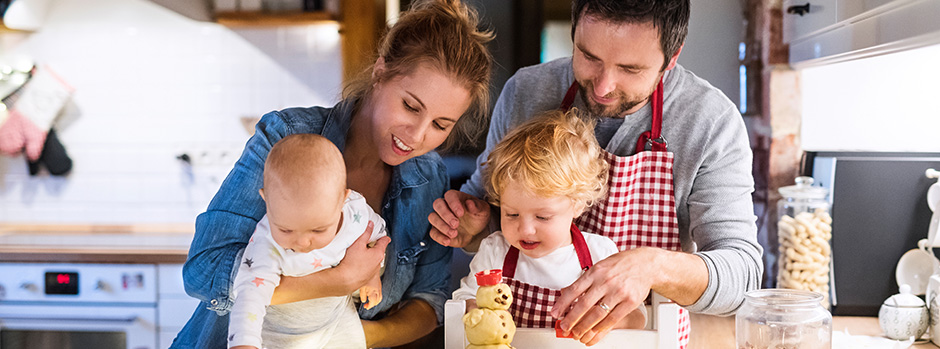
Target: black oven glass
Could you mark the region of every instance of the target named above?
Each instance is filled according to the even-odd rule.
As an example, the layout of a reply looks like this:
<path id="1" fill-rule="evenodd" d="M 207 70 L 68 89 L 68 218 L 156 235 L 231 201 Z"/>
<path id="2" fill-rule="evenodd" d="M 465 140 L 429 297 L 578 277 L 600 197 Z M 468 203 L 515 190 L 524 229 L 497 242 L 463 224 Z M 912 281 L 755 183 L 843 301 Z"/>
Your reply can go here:
<path id="1" fill-rule="evenodd" d="M 78 349 L 85 348 L 108 349 L 127 349 L 126 332 L 101 332 L 34 330 L 16 330 L 4 329 L 0 334 L 0 348 L 7 349 Z"/>
<path id="2" fill-rule="evenodd" d="M 45 273 L 45 294 L 70 295 L 77 295 L 79 291 L 78 287 L 79 283 L 78 277 L 78 273 L 74 272 L 59 272 L 51 271 Z"/>

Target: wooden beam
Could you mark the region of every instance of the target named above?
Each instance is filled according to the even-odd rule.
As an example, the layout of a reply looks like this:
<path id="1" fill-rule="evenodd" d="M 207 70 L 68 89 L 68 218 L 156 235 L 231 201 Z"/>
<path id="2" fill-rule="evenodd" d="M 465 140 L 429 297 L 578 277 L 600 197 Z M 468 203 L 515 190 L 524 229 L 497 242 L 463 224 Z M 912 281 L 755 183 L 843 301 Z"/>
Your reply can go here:
<path id="1" fill-rule="evenodd" d="M 342 48 L 343 72 L 344 82 L 348 80 L 373 63 L 375 58 L 380 39 L 386 29 L 385 18 L 385 0 L 341 0 L 341 27 L 340 31 Z"/>

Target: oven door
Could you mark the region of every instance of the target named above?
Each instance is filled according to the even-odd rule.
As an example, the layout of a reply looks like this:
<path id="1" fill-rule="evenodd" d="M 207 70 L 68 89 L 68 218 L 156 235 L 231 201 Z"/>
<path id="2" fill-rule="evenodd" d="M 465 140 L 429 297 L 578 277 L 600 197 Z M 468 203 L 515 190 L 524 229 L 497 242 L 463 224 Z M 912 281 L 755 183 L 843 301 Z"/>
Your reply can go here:
<path id="1" fill-rule="evenodd" d="M 70 305 L 18 305 L 0 304 L 0 349 L 47 349 L 87 348 L 114 349 L 156 349 L 156 310 L 150 303 L 144 306 Z"/>

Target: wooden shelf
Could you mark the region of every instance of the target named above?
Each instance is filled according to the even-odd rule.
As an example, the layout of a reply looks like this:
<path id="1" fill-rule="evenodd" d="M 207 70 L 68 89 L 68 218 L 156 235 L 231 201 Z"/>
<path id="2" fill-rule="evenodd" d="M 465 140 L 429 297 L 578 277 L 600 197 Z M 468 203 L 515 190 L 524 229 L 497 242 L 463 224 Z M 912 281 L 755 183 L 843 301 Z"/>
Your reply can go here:
<path id="1" fill-rule="evenodd" d="M 330 22 L 336 22 L 336 18 L 331 13 L 324 11 L 318 11 L 316 12 L 271 13 L 263 12 L 222 12 L 216 13 L 216 22 L 229 27 L 276 26 L 285 26 L 306 25 Z"/>

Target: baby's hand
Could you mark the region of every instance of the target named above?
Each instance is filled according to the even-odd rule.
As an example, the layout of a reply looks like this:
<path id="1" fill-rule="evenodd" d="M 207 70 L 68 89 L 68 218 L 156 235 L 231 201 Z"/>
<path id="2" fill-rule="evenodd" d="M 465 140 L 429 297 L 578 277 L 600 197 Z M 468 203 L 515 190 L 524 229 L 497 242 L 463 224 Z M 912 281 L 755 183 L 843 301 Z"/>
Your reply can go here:
<path id="1" fill-rule="evenodd" d="M 382 292 L 381 283 L 377 286 L 373 285 L 368 285 L 364 286 L 359 289 L 360 300 L 363 304 L 366 309 L 370 309 L 380 303 L 382 299 Z"/>

